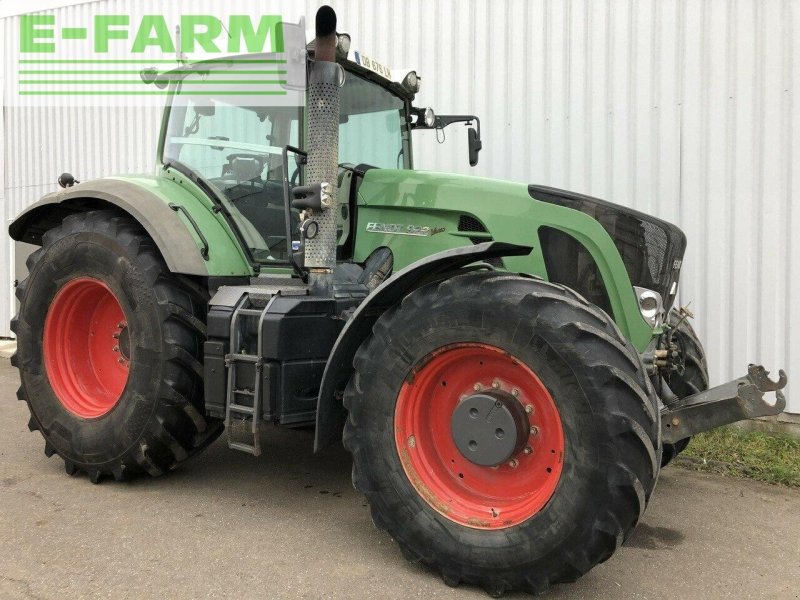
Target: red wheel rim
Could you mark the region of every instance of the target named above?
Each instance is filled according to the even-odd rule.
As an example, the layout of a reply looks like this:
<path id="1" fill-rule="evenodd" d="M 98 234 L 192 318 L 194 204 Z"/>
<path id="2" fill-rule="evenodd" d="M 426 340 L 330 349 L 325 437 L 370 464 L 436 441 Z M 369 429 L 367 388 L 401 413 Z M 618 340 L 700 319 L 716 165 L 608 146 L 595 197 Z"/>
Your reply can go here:
<path id="1" fill-rule="evenodd" d="M 404 470 L 415 489 L 435 510 L 456 523 L 479 529 L 502 529 L 519 523 L 538 513 L 551 498 L 561 476 L 564 450 L 564 434 L 558 410 L 548 390 L 532 370 L 519 360 L 497 347 L 476 343 L 464 343 L 443 347 L 425 358 L 417 365 L 400 390 L 395 409 L 395 440 Z M 466 459 L 455 444 L 451 431 L 451 417 L 458 404 L 477 390 L 492 390 L 511 393 L 525 407 L 531 429 L 526 448 L 504 464 L 492 467 L 480 466 Z"/>
<path id="2" fill-rule="evenodd" d="M 105 283 L 93 278 L 83 277 L 71 281 L 59 290 L 53 300 L 46 316 L 43 337 L 43 359 L 48 378 L 57 398 L 66 409 L 79 417 L 96 418 L 111 411 L 123 393 L 129 375 L 130 343 L 125 315 L 116 296 Z"/>

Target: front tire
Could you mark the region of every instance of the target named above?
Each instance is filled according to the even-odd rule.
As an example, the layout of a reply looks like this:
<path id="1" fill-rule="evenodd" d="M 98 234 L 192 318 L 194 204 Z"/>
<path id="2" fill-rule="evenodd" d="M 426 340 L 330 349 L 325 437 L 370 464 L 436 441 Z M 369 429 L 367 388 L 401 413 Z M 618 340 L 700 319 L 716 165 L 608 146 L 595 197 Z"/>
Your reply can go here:
<path id="1" fill-rule="evenodd" d="M 161 475 L 211 443 L 222 430 L 221 422 L 204 417 L 201 352 L 205 333 L 204 317 L 205 303 L 202 290 L 169 272 L 154 243 L 134 220 L 114 211 L 103 210 L 73 215 L 43 236 L 43 246 L 28 259 L 29 276 L 16 289 L 21 311 L 11 324 L 18 338 L 18 350 L 13 360 L 22 377 L 18 397 L 27 402 L 31 414 L 29 429 L 39 430 L 45 439 L 45 454 L 62 456 L 68 474 L 85 471 L 95 484 L 106 475 L 121 480 L 140 473 Z"/>
<path id="2" fill-rule="evenodd" d="M 564 287 L 507 274 L 482 273 L 459 276 L 418 289 L 381 317 L 355 357 L 355 372 L 344 394 L 349 415 L 344 434 L 345 447 L 353 454 L 353 485 L 367 496 L 376 525 L 390 533 L 408 558 L 438 569 L 447 584 L 474 583 L 495 596 L 509 590 L 543 591 L 552 583 L 572 581 L 612 555 L 640 519 L 656 482 L 660 461 L 657 401 L 638 356 L 606 314 Z M 502 441 L 508 439 L 509 425 L 516 418 L 511 434 L 522 432 L 522 438 L 496 466 L 487 453 L 478 459 L 469 454 L 492 436 L 460 439 L 471 414 L 459 408 L 473 404 L 481 410 L 482 395 L 497 399 L 497 414 L 505 412 Z"/>

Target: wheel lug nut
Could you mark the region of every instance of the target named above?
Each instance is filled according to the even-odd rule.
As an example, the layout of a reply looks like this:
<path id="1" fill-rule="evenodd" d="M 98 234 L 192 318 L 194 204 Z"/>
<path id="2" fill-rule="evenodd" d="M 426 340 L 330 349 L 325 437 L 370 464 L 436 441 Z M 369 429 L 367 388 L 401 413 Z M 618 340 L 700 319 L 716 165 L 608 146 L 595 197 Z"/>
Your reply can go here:
<path id="1" fill-rule="evenodd" d="M 475 391 L 479 391 L 483 388 L 482 387 L 480 383 L 475 383 L 473 387 L 473 388 Z"/>
<path id="2" fill-rule="evenodd" d="M 120 351 L 119 346 L 114 346 L 112 350 L 114 351 L 112 352 L 118 352 Z"/>
<path id="3" fill-rule="evenodd" d="M 532 405 L 526 405 L 525 408 L 525 412 L 528 414 L 532 414 L 534 409 Z"/>
<path id="4" fill-rule="evenodd" d="M 498 381 L 494 381 L 492 384 L 492 386 L 494 389 L 498 389 L 500 388 L 500 384 Z"/>
<path id="5" fill-rule="evenodd" d="M 120 329 L 122 329 L 126 327 L 127 326 L 125 322 L 119 322 L 117 326 Z"/>
<path id="6" fill-rule="evenodd" d="M 508 466 L 511 468 L 515 468 L 517 467 L 519 463 L 518 463 L 517 459 L 513 459 L 509 461 Z"/>
<path id="7" fill-rule="evenodd" d="M 118 339 L 120 338 L 120 334 L 118 333 L 113 333 L 111 338 Z"/>
<path id="8" fill-rule="evenodd" d="M 539 431 L 539 429 L 538 427 L 534 425 L 535 426 L 531 426 L 530 431 L 531 436 L 535 436 L 538 435 Z"/>
<path id="9" fill-rule="evenodd" d="M 118 363 L 121 364 L 125 364 L 127 362 L 125 358 L 121 357 L 118 359 Z"/>
<path id="10" fill-rule="evenodd" d="M 524 450 L 524 454 L 529 455 L 532 453 L 532 449 L 530 446 L 526 446 Z"/>
<path id="11" fill-rule="evenodd" d="M 518 389 L 514 388 L 513 390 L 512 388 L 512 395 L 515 397 L 519 397 L 520 393 Z"/>

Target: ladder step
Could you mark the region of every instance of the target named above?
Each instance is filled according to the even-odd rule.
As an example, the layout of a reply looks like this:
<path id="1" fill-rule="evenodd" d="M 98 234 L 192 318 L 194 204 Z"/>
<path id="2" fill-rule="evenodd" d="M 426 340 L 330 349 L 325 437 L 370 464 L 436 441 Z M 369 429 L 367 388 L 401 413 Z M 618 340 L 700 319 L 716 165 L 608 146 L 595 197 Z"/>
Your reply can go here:
<path id="1" fill-rule="evenodd" d="M 259 396 L 262 361 L 260 356 L 251 354 L 233 352 L 225 356 L 225 363 L 228 368 L 227 381 L 226 414 L 225 423 L 228 439 L 228 447 L 256 456 L 261 455 L 261 446 L 259 437 L 261 413 L 261 405 Z M 251 317 L 263 317 L 264 309 L 244 308 L 246 297 L 237 305 L 231 324 L 231 349 L 240 348 L 242 323 L 240 318 Z M 236 365 L 242 363 L 254 364 L 255 374 L 252 389 L 248 389 L 249 382 L 237 383 L 237 375 L 241 375 Z M 248 429 L 251 443 L 239 440 L 244 433 L 243 429 Z M 261 330 L 258 334 L 257 349 L 261 350 Z M 245 402 L 247 397 L 252 398 L 252 406 L 238 403 Z"/>
<path id="2" fill-rule="evenodd" d="M 232 362 L 244 362 L 257 363 L 260 358 L 254 355 L 244 354 L 238 354 L 235 353 L 226 355 L 226 359 Z"/>
<path id="3" fill-rule="evenodd" d="M 228 446 L 231 449 L 242 451 L 256 456 L 260 456 L 260 448 L 239 442 L 235 442 L 229 441 Z"/>

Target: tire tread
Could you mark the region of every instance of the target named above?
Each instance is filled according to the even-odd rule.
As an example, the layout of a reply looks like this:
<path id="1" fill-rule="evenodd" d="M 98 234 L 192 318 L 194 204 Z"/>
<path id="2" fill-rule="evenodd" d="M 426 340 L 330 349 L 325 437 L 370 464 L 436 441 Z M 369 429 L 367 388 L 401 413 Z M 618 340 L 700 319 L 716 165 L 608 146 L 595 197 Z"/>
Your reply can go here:
<path id="1" fill-rule="evenodd" d="M 86 231 L 107 235 L 123 245 L 145 274 L 149 274 L 159 297 L 157 305 L 162 323 L 181 329 L 183 334 L 165 339 L 164 358 L 166 371 L 186 373 L 191 381 L 191 389 L 200 393 L 189 394 L 177 386 L 175 377 L 165 377 L 161 383 L 155 411 L 140 438 L 123 456 L 101 465 L 82 465 L 64 457 L 66 473 L 73 474 L 78 470 L 85 470 L 94 484 L 107 477 L 123 482 L 139 472 L 157 476 L 171 470 L 209 445 L 222 432 L 222 421 L 205 417 L 202 411 L 203 368 L 200 359 L 201 342 L 189 346 L 185 340 L 205 340 L 205 324 L 198 292 L 169 272 L 154 243 L 137 223 L 119 212 L 105 209 L 70 215 L 60 225 L 49 230 L 43 235 L 43 246 L 28 258 L 29 271 L 33 270 L 52 245 L 69 235 Z M 25 278 L 16 288 L 17 298 L 24 303 L 29 278 Z M 23 384 L 18 391 L 19 398 L 29 404 Z M 19 331 L 24 310 L 13 321 Z M 46 441 L 46 449 L 51 450 L 52 446 Z M 188 307 L 185 298 L 191 299 Z M 20 365 L 26 361 L 15 360 Z"/>
<path id="2" fill-rule="evenodd" d="M 447 584 L 469 583 L 481 587 L 494 597 L 507 591 L 518 590 L 541 594 L 552 584 L 573 581 L 612 555 L 640 520 L 657 479 L 660 460 L 659 435 L 660 422 L 657 418 L 657 400 L 638 354 L 606 313 L 560 285 L 495 272 L 464 275 L 422 287 L 404 298 L 400 304 L 387 310 L 376 322 L 371 336 L 361 345 L 354 358 L 354 374 L 344 390 L 344 405 L 348 412 L 343 438 L 345 447 L 353 456 L 353 484 L 356 489 L 368 497 L 375 526 L 387 530 L 398 542 L 407 559 L 423 562 L 438 571 Z M 591 532 L 583 545 L 561 549 L 550 572 L 520 572 L 489 574 L 478 568 L 448 562 L 439 556 L 422 557 L 404 542 L 402 517 L 379 510 L 381 491 L 363 467 L 367 440 L 362 427 L 360 415 L 371 404 L 359 379 L 375 369 L 374 359 L 399 336 L 395 323 L 402 312 L 429 308 L 434 300 L 438 305 L 449 306 L 460 300 L 474 298 L 478 293 L 515 302 L 532 316 L 531 321 L 557 332 L 560 350 L 569 352 L 570 347 L 581 346 L 585 355 L 593 358 L 586 369 L 575 373 L 581 387 L 606 390 L 606 408 L 596 415 L 603 420 L 615 447 L 615 459 L 607 485 L 613 507 L 586 528 Z M 632 461 L 626 453 L 640 457 Z"/>

